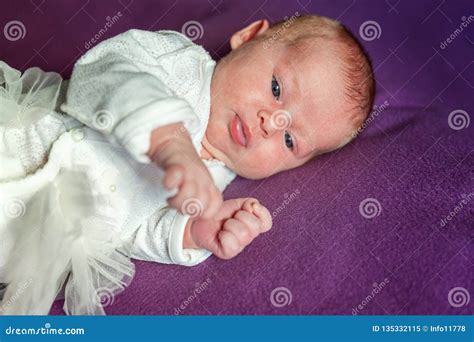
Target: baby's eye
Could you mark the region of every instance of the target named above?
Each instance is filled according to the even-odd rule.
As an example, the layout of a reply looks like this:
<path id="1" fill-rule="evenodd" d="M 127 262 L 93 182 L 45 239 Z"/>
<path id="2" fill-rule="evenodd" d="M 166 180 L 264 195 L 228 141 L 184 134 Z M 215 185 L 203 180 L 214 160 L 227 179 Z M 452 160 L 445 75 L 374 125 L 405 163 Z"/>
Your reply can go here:
<path id="1" fill-rule="evenodd" d="M 271 90 L 273 95 L 278 101 L 280 97 L 280 86 L 277 81 L 275 77 L 273 76 L 272 75 Z"/>
<path id="2" fill-rule="evenodd" d="M 294 145 L 293 144 L 293 139 L 290 134 L 286 131 L 285 130 L 284 135 L 285 145 L 291 150 L 293 150 Z"/>

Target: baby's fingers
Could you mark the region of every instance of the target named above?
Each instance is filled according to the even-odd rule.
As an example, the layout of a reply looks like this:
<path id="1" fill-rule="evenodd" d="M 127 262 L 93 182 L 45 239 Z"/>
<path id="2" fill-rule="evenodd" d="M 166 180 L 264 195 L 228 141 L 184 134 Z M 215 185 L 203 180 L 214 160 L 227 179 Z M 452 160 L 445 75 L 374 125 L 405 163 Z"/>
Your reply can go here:
<path id="1" fill-rule="evenodd" d="M 242 208 L 243 209 L 251 213 L 253 213 L 253 205 L 260 202 L 257 199 L 253 198 L 245 198 L 243 203 Z"/>
<path id="2" fill-rule="evenodd" d="M 215 254 L 220 258 L 225 259 L 229 259 L 235 256 L 243 250 L 253 239 L 252 234 L 246 226 L 240 221 L 232 218 L 227 220 L 223 223 L 222 230 L 218 234 L 219 245 Z"/>
<path id="3" fill-rule="evenodd" d="M 232 258 L 238 254 L 242 249 L 238 241 L 236 236 L 232 233 L 225 230 L 221 230 L 218 234 L 219 245 L 216 251 L 212 251 L 216 256 L 222 259 L 228 259 Z"/>
<path id="4" fill-rule="evenodd" d="M 262 229 L 262 232 L 265 232 L 271 229 L 272 225 L 272 218 L 270 213 L 267 208 L 262 205 L 259 203 L 254 203 L 252 207 L 254 215 L 260 220 Z"/>
<path id="5" fill-rule="evenodd" d="M 253 198 L 249 198 L 245 200 L 242 208 L 246 211 L 256 216 L 260 220 L 261 226 L 261 232 L 265 232 L 271 229 L 272 225 L 272 218 L 267 208 L 260 204 L 259 201 Z"/>
<path id="6" fill-rule="evenodd" d="M 203 211 L 203 206 L 204 206 L 202 198 L 197 197 L 196 192 L 197 185 L 194 182 L 184 181 L 176 195 L 168 199 L 168 203 L 171 207 L 175 208 L 184 214 L 194 217 L 200 216 Z"/>
<path id="7" fill-rule="evenodd" d="M 232 258 L 238 254 L 260 234 L 259 227 L 260 225 L 257 219 L 250 214 L 244 211 L 240 211 L 240 213 L 236 214 L 236 218 L 231 218 L 225 221 L 221 231 L 218 236 L 220 243 L 219 253 L 217 256 L 224 259 Z"/>
<path id="8" fill-rule="evenodd" d="M 250 236 L 250 241 L 243 240 L 240 242 L 244 243 L 248 243 L 260 233 L 263 227 L 261 227 L 262 224 L 258 217 L 257 217 L 253 214 L 247 211 L 243 210 L 240 210 L 235 213 L 234 218 L 238 220 L 244 224 L 246 228 L 246 230 Z M 241 235 L 247 234 L 242 232 Z"/>

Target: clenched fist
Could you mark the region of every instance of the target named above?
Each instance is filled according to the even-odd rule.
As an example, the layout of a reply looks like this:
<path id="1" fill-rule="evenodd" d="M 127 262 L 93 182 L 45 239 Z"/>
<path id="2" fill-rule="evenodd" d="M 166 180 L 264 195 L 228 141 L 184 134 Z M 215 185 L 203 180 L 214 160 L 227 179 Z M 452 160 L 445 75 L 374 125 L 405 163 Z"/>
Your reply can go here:
<path id="1" fill-rule="evenodd" d="M 168 204 L 182 213 L 193 216 L 200 216 L 204 218 L 211 218 L 215 216 L 223 203 L 223 199 L 222 194 L 215 185 L 211 175 L 195 149 L 188 133 L 182 124 L 178 123 L 158 128 L 152 132 L 150 150 L 148 154 L 152 160 L 165 170 L 165 175 L 163 179 L 163 184 L 167 189 L 178 188 L 177 194 L 168 200 Z"/>
<path id="2" fill-rule="evenodd" d="M 229 259 L 237 255 L 261 233 L 268 231 L 272 225 L 272 220 L 269 211 L 254 198 L 240 198 L 225 201 L 214 218 L 209 219 L 199 218 L 190 218 L 185 229 L 183 244 L 183 248 L 203 248 L 209 250 L 218 257 L 222 259 Z"/>

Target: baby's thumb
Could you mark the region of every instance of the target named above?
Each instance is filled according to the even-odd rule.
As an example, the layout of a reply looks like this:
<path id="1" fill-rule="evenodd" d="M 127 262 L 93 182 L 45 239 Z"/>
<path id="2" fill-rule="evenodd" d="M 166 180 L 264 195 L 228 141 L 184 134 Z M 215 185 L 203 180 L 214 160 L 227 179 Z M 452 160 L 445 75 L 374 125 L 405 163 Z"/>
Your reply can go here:
<path id="1" fill-rule="evenodd" d="M 254 205 L 258 204 L 259 202 L 257 199 L 253 198 L 246 198 L 244 201 L 243 206 L 242 204 L 242 209 L 250 213 L 254 213 Z"/>
<path id="2" fill-rule="evenodd" d="M 272 218 L 270 214 L 266 208 L 259 203 L 257 202 L 258 203 L 253 203 L 252 207 L 253 211 L 252 211 L 255 216 L 261 221 L 262 232 L 266 232 L 271 229 L 272 225 Z"/>

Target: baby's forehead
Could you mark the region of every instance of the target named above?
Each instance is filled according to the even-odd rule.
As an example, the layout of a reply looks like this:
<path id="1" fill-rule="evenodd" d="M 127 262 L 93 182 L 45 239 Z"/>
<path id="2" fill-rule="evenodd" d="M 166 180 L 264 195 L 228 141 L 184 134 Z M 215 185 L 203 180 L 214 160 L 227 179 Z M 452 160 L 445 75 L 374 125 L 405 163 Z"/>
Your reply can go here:
<path id="1" fill-rule="evenodd" d="M 294 64 L 296 63 L 300 64 L 325 63 L 337 63 L 341 56 L 342 51 L 339 44 L 335 41 L 329 39 L 311 38 L 312 39 L 307 39 L 294 43 L 287 43 L 284 48 L 285 52 L 284 55 L 284 59 Z"/>
<path id="2" fill-rule="evenodd" d="M 301 101 L 304 97 L 308 97 L 308 100 L 312 100 L 319 102 L 325 95 L 332 96 L 336 94 L 343 93 L 344 85 L 344 77 L 343 70 L 332 52 L 328 52 L 328 49 L 316 45 L 316 42 L 311 45 L 306 44 L 302 45 L 289 45 L 285 47 L 276 62 L 276 70 L 284 80 L 298 87 L 299 93 L 294 95 L 299 95 L 297 100 Z M 314 102 L 313 105 L 318 105 Z"/>
<path id="3" fill-rule="evenodd" d="M 327 52 L 327 43 L 319 46 L 314 45 L 304 46 L 302 51 L 301 47 L 289 45 L 281 55 L 277 67 L 280 71 L 283 82 L 291 86 L 289 97 L 284 100 L 288 110 L 298 116 L 303 118 L 303 124 L 310 130 L 325 131 L 338 136 L 352 129 L 351 117 L 348 113 L 348 103 L 345 96 L 345 80 L 343 70 L 331 51 Z M 309 135 L 311 140 L 317 141 L 317 136 Z"/>

